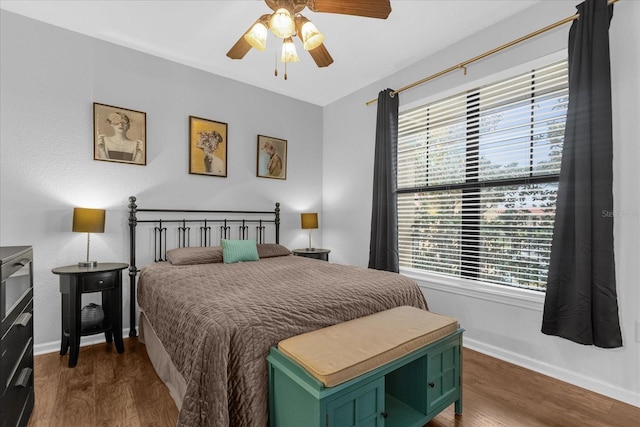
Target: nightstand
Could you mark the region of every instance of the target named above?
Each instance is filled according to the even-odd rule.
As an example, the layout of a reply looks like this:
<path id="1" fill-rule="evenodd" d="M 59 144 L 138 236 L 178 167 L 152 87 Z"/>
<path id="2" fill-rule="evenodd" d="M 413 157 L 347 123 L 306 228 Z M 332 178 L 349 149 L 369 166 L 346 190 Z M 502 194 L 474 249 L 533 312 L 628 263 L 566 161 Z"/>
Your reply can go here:
<path id="1" fill-rule="evenodd" d="M 122 337 L 122 270 L 129 266 L 124 263 L 100 263 L 95 267 L 80 267 L 76 265 L 54 268 L 52 272 L 60 276 L 60 291 L 62 295 L 62 322 L 60 355 L 65 355 L 70 348 L 69 367 L 74 367 L 77 363 L 81 336 L 104 333 L 107 342 L 111 343 L 113 338 L 118 353 L 123 353 L 124 349 Z M 81 318 L 82 303 L 81 298 L 82 293 L 92 293 L 101 291 L 104 319 L 99 324 L 91 326 L 83 326 Z"/>
<path id="2" fill-rule="evenodd" d="M 294 255 L 299 256 L 327 261 L 328 261 L 330 251 L 329 249 L 315 248 L 310 249 L 306 248 L 304 249 L 295 249 L 292 251 Z"/>

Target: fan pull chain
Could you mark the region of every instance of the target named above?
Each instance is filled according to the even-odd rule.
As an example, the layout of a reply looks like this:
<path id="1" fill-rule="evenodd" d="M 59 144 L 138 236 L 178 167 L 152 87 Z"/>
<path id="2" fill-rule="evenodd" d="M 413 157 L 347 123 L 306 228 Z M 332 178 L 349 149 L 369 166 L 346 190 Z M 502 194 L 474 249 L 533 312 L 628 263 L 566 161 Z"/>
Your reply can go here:
<path id="1" fill-rule="evenodd" d="M 285 70 L 284 75 L 284 80 L 287 80 L 287 62 L 285 62 L 284 66 Z"/>
<path id="2" fill-rule="evenodd" d="M 277 48 L 275 51 L 275 67 L 274 76 L 277 77 L 278 75 L 278 71 L 277 67 L 278 63 L 278 57 L 277 59 L 278 53 Z"/>

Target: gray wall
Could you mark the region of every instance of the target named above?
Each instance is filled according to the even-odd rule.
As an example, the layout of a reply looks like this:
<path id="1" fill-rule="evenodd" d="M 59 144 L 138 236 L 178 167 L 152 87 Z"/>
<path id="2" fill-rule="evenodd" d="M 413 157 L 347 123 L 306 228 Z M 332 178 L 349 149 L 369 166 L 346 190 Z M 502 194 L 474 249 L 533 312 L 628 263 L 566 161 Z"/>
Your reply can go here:
<path id="1" fill-rule="evenodd" d="M 36 351 L 54 351 L 58 345 L 60 321 L 58 284 L 49 269 L 83 259 L 86 237 L 70 232 L 72 206 L 107 207 L 107 232 L 92 237 L 92 253 L 98 260 L 127 262 L 126 197 L 137 194 L 140 205 L 251 208 L 270 208 L 274 201 L 283 202 L 283 243 L 288 246 L 306 246 L 306 233 L 298 228 L 298 213 L 307 209 L 321 212 L 321 229 L 314 233 L 314 245 L 332 248 L 331 261 L 359 265 L 367 265 L 376 107 L 364 105 L 385 87 L 399 88 L 574 13 L 573 3 L 545 2 L 455 46 L 443 46 L 442 52 L 397 72 L 322 109 L 246 85 L 46 25 L 1 11 L 0 245 L 33 245 L 36 258 Z M 634 339 L 640 296 L 636 280 L 640 275 L 640 196 L 638 192 L 640 151 L 636 136 L 640 134 L 637 71 L 640 67 L 640 30 L 633 18 L 640 15 L 640 2 L 624 1 L 617 3 L 611 31 L 615 144 L 614 194 L 616 211 L 629 213 L 615 220 L 618 290 L 625 348 L 613 350 L 586 347 L 540 334 L 542 300 L 539 295 L 502 293 L 458 283 L 440 283 L 432 277 L 415 275 L 434 311 L 458 317 L 466 330 L 465 339 L 468 346 L 561 379 L 640 406 L 640 345 Z M 92 101 L 147 112 L 148 162 L 147 167 L 92 161 Z M 565 48 L 568 25 L 470 67 L 468 76 L 457 72 L 400 95 L 401 108 L 461 90 L 465 86 Z M 229 123 L 229 177 L 225 179 L 187 175 L 187 138 L 189 114 Z M 288 180 L 282 182 L 255 178 L 255 142 L 257 133 L 289 140 Z M 127 291 L 122 305 L 128 306 Z"/>
<path id="2" fill-rule="evenodd" d="M 640 57 L 639 2 L 621 1 L 616 6 L 611 29 L 614 123 L 614 162 L 615 232 L 618 290 L 624 345 L 622 349 L 608 350 L 583 346 L 540 333 L 543 297 L 540 293 L 504 289 L 408 271 L 403 271 L 420 283 L 433 311 L 457 317 L 465 329 L 465 345 L 561 379 L 640 406 L 640 345 L 635 339 L 640 303 L 638 280 L 640 276 L 640 196 L 638 188 L 640 153 L 638 138 L 640 127 L 638 123 L 640 86 L 638 75 Z M 323 204 L 324 212 L 323 237 L 325 246 L 332 249 L 332 259 L 337 262 L 366 266 L 368 261 L 376 114 L 376 104 L 366 107 L 364 102 L 377 98 L 378 92 L 386 88 L 399 88 L 459 63 L 573 14 L 575 2 L 540 2 L 528 10 L 453 46 L 443 45 L 442 51 L 416 64 L 403 69 L 324 108 L 323 174 L 324 184 Z M 463 91 L 467 87 L 482 84 L 508 74 L 510 69 L 552 54 L 566 49 L 569 24 L 469 66 L 467 77 L 462 71 L 454 72 L 400 95 L 400 110 Z"/>
<path id="3" fill-rule="evenodd" d="M 127 197 L 137 195 L 139 207 L 187 207 L 195 209 L 273 209 L 276 200 L 282 204 L 282 243 L 289 247 L 306 247 L 307 234 L 299 228 L 299 213 L 304 210 L 321 211 L 322 181 L 322 111 L 319 107 L 178 64 L 22 17 L 3 10 L 1 14 L 1 106 L 0 245 L 33 245 L 35 273 L 35 352 L 55 350 L 59 345 L 60 299 L 57 277 L 49 271 L 54 267 L 72 264 L 86 257 L 86 233 L 71 233 L 72 207 L 107 208 L 105 233 L 91 235 L 91 258 L 101 261 L 128 262 Z M 147 166 L 93 161 L 93 102 L 147 112 Z M 188 115 L 228 123 L 228 178 L 188 175 Z M 256 178 L 257 134 L 288 140 L 287 180 Z M 314 244 L 321 245 L 321 233 L 314 233 Z M 129 297 L 126 285 L 123 306 L 128 307 Z M 83 344 L 90 341 L 94 337 L 83 337 Z"/>

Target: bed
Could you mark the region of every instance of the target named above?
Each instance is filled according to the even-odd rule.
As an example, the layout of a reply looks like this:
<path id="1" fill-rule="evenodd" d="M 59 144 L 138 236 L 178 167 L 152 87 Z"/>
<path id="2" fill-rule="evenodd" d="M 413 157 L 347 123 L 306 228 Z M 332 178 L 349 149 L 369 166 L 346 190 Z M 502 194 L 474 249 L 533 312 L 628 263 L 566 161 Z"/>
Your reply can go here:
<path id="1" fill-rule="evenodd" d="M 271 346 L 286 338 L 398 306 L 406 305 L 428 309 L 423 294 L 414 282 L 401 275 L 295 256 L 285 247 L 279 244 L 279 205 L 272 211 L 181 211 L 162 209 L 138 209 L 132 196 L 129 207 L 129 219 L 131 234 L 131 337 L 136 335 L 135 313 L 138 307 L 140 336 L 159 375 L 167 385 L 179 409 L 178 426 L 268 426 L 267 369 L 266 357 Z M 223 254 L 228 254 L 218 244 L 224 239 L 255 241 L 259 260 L 225 264 Z M 139 271 L 136 266 L 136 241 L 141 238 L 138 228 L 145 223 L 152 224 L 148 231 L 153 236 L 154 260 Z M 141 219 L 142 214 L 201 215 L 200 219 Z M 179 230 L 174 233 L 178 244 L 168 252 L 167 225 L 174 221 Z M 204 235 L 208 227 L 219 232 L 219 239 L 202 237 L 205 218 Z M 189 244 L 191 228 L 198 231 L 201 239 L 193 245 Z M 241 219 L 229 219 L 229 215 L 242 215 Z M 236 224 L 237 235 L 231 234 Z"/>

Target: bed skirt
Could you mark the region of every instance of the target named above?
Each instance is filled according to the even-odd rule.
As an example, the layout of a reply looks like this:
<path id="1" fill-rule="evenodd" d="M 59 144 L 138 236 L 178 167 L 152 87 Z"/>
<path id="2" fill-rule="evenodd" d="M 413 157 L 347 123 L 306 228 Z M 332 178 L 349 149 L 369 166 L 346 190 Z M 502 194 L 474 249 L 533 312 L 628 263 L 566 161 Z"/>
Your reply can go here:
<path id="1" fill-rule="evenodd" d="M 144 312 L 141 309 L 139 319 L 139 333 L 138 340 L 145 345 L 148 356 L 156 372 L 165 385 L 168 387 L 170 394 L 174 401 L 179 412 L 183 399 L 186 393 L 186 382 L 183 376 L 179 373 L 159 339 L 155 331 L 149 322 Z"/>

